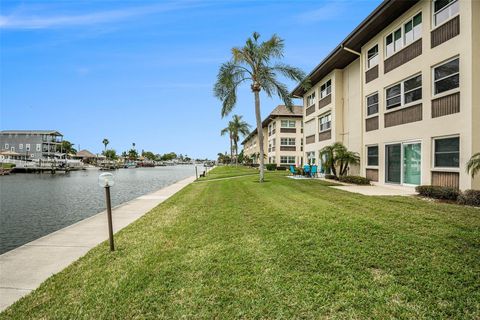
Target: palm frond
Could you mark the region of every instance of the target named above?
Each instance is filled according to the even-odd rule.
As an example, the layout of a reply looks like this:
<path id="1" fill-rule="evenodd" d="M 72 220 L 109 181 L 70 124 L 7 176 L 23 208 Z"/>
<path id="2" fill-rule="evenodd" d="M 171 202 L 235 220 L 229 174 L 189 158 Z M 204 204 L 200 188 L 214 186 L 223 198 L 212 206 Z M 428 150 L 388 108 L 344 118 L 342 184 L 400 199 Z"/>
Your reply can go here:
<path id="1" fill-rule="evenodd" d="M 263 62 L 267 62 L 271 60 L 272 59 L 279 59 L 283 57 L 284 53 L 284 42 L 281 38 L 274 34 L 270 39 L 262 43 L 259 47 L 259 55 L 260 57 Z"/>
<path id="2" fill-rule="evenodd" d="M 278 72 L 288 79 L 294 80 L 299 82 L 305 79 L 305 73 L 300 69 L 286 64 L 280 63 L 278 63 L 272 67 L 273 70 Z"/>
<path id="3" fill-rule="evenodd" d="M 478 152 L 473 155 L 467 163 L 466 169 L 471 175 L 473 179 L 480 170 L 480 152 Z"/>

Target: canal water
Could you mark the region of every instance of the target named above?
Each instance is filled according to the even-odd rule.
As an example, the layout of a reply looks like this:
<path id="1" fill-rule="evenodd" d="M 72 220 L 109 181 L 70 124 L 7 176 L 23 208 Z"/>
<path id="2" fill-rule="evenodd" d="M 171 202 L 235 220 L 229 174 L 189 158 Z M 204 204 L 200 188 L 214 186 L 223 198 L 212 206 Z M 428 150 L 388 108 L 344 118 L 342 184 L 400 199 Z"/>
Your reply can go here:
<path id="1" fill-rule="evenodd" d="M 95 169 L 71 172 L 66 174 L 60 173 L 53 175 L 48 173 L 38 174 L 14 174 L 7 176 L 0 176 L 0 254 L 8 251 L 105 210 L 104 190 L 98 186 L 98 175 L 103 172 Z M 165 167 L 121 169 L 114 171 L 115 185 L 111 188 L 112 206 L 116 206 L 120 204 L 174 183 L 185 178 L 195 175 L 195 166 L 178 165 Z"/>

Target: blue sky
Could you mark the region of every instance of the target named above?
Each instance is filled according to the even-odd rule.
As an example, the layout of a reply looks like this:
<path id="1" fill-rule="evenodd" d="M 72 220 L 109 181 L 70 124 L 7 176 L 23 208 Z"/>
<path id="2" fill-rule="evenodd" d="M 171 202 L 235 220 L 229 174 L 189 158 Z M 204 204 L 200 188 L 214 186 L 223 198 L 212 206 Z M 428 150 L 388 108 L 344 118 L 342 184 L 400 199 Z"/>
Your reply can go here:
<path id="1" fill-rule="evenodd" d="M 308 73 L 355 27 L 379 4 L 380 0 L 290 1 L 253 1 L 2 1 L 0 21 L 0 129 L 56 129 L 63 133 L 66 139 L 94 152 L 101 151 L 104 136 L 110 140 L 110 146 L 120 152 L 128 149 L 134 141 L 137 148 L 162 153 L 173 151 L 195 157 L 215 157 L 217 153 L 228 151 L 228 139 L 218 135 L 228 120 L 220 117 L 220 103 L 211 93 L 219 66 L 230 58 L 230 48 L 240 46 L 253 31 L 259 32 L 264 40 L 275 33 L 285 40 L 285 62 L 301 68 Z M 246 85 L 239 92 L 238 102 L 233 114 L 240 114 L 254 127 L 253 97 Z M 266 116 L 280 101 L 262 96 L 262 115 Z M 286 82 L 292 89 L 296 83 Z"/>

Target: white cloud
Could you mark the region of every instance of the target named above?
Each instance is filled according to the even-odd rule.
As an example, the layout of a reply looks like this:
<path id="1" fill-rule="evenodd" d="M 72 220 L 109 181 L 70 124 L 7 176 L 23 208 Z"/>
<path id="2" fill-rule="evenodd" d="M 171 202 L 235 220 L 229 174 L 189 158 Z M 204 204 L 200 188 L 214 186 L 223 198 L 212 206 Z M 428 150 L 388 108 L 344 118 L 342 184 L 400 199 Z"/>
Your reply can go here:
<path id="1" fill-rule="evenodd" d="M 74 26 L 85 26 L 109 23 L 146 15 L 170 11 L 178 10 L 191 7 L 194 3 L 190 2 L 170 2 L 161 4 L 138 7 L 131 7 L 114 10 L 110 10 L 98 12 L 66 15 L 55 15 L 23 14 L 0 15 L 0 29 L 39 29 L 63 27 Z"/>

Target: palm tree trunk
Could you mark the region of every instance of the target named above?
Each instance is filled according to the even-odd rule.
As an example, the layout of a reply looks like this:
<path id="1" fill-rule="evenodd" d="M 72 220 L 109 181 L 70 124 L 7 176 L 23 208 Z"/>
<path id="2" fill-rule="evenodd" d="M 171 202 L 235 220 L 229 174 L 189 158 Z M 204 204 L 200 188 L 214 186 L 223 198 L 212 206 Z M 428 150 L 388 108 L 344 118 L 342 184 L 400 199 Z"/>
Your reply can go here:
<path id="1" fill-rule="evenodd" d="M 230 136 L 230 164 L 233 164 L 233 145 L 232 136 Z"/>
<path id="2" fill-rule="evenodd" d="M 264 180 L 264 158 L 263 137 L 262 122 L 261 118 L 260 107 L 260 101 L 259 92 L 258 90 L 254 90 L 255 104 L 255 113 L 256 117 L 257 129 L 258 140 L 260 152 L 260 166 L 259 164 L 260 174 L 259 181 L 261 184 Z"/>

